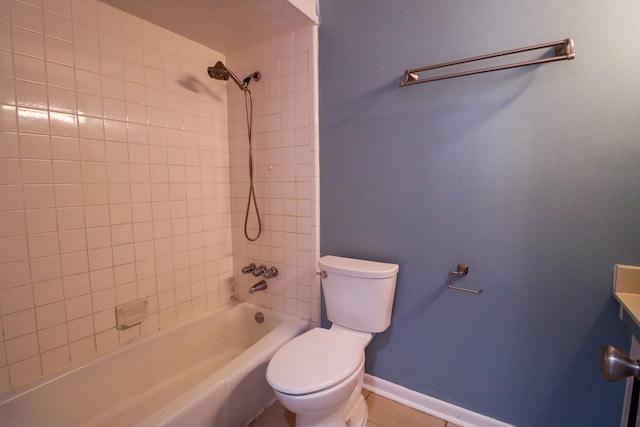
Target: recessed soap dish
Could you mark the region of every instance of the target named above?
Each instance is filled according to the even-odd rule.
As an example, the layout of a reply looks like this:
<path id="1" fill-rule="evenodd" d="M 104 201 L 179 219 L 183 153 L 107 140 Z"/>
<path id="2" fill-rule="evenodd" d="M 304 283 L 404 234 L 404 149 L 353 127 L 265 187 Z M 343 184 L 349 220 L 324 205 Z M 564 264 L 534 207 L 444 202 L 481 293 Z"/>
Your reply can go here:
<path id="1" fill-rule="evenodd" d="M 148 300 L 144 299 L 145 300 L 139 300 L 118 306 L 115 308 L 116 320 L 116 325 L 117 329 L 122 330 L 138 325 L 145 319 L 148 313 Z"/>

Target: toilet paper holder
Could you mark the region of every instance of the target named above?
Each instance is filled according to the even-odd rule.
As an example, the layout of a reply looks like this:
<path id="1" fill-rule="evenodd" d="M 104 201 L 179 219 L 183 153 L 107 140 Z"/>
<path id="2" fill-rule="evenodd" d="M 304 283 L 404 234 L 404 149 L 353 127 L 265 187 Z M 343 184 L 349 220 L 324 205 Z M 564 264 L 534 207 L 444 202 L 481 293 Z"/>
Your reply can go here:
<path id="1" fill-rule="evenodd" d="M 478 290 L 474 290 L 460 287 L 452 285 L 452 276 L 457 276 L 461 278 L 467 275 L 469 271 L 469 266 L 466 264 L 458 264 L 457 270 L 449 271 L 447 279 L 447 286 L 451 289 L 457 290 L 470 293 L 479 294 L 483 292 L 483 289 Z"/>

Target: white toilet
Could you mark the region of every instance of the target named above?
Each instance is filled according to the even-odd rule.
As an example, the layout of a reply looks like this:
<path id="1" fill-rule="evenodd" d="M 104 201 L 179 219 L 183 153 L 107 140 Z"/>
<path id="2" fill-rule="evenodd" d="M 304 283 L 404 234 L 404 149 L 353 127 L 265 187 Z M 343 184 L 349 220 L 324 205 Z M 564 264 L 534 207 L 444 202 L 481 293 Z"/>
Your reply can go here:
<path id="1" fill-rule="evenodd" d="M 375 333 L 384 331 L 390 324 L 397 275 L 399 265 L 332 256 L 323 256 L 318 263 L 323 276 L 322 284 L 328 319 L 333 323 L 330 329 L 315 328 L 293 339 L 276 352 L 268 365 L 266 377 L 283 406 L 296 414 L 296 427 L 359 427 L 365 425 L 367 418 L 367 407 L 361 393 L 364 374 L 364 350 Z"/>

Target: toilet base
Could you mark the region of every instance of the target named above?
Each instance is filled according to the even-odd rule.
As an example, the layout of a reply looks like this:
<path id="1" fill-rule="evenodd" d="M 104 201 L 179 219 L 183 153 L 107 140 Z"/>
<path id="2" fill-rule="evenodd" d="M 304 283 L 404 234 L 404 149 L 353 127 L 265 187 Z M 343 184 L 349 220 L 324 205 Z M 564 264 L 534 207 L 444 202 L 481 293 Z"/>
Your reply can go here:
<path id="1" fill-rule="evenodd" d="M 364 427 L 367 421 L 368 415 L 368 408 L 365 401 L 363 396 L 360 394 L 359 398 L 356 403 L 351 413 L 348 417 L 345 424 L 349 427 Z"/>
<path id="2" fill-rule="evenodd" d="M 305 414 L 297 413 L 295 427 L 364 427 L 367 421 L 368 413 L 368 408 L 362 393 L 363 369 L 358 376 L 358 384 L 349 397 L 346 404 L 329 412 L 310 414 Z"/>
<path id="3" fill-rule="evenodd" d="M 327 414 L 296 414 L 296 418 L 295 427 L 364 427 L 367 421 L 368 411 L 364 398 L 360 395 L 349 415 L 345 415 L 344 411 L 337 411 Z M 346 405 L 345 409 L 350 406 Z"/>

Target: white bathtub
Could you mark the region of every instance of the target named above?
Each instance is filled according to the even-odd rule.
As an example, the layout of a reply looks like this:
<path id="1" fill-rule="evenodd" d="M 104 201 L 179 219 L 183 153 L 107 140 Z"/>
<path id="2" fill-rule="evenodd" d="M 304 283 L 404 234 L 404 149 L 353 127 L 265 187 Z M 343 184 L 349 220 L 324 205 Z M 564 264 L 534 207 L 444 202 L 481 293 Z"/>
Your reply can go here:
<path id="1" fill-rule="evenodd" d="M 306 322 L 246 303 L 240 303 L 211 312 L 193 320 L 131 343 L 99 358 L 50 378 L 45 379 L 26 389 L 17 390 L 0 398 L 0 426 L 135 426 L 142 427 L 171 426 L 179 427 L 192 426 L 226 427 L 247 425 L 275 396 L 265 380 L 266 367 L 272 355 L 287 341 L 305 331 L 308 326 Z M 253 317 L 258 310 L 264 314 L 265 320 L 259 325 Z"/>

